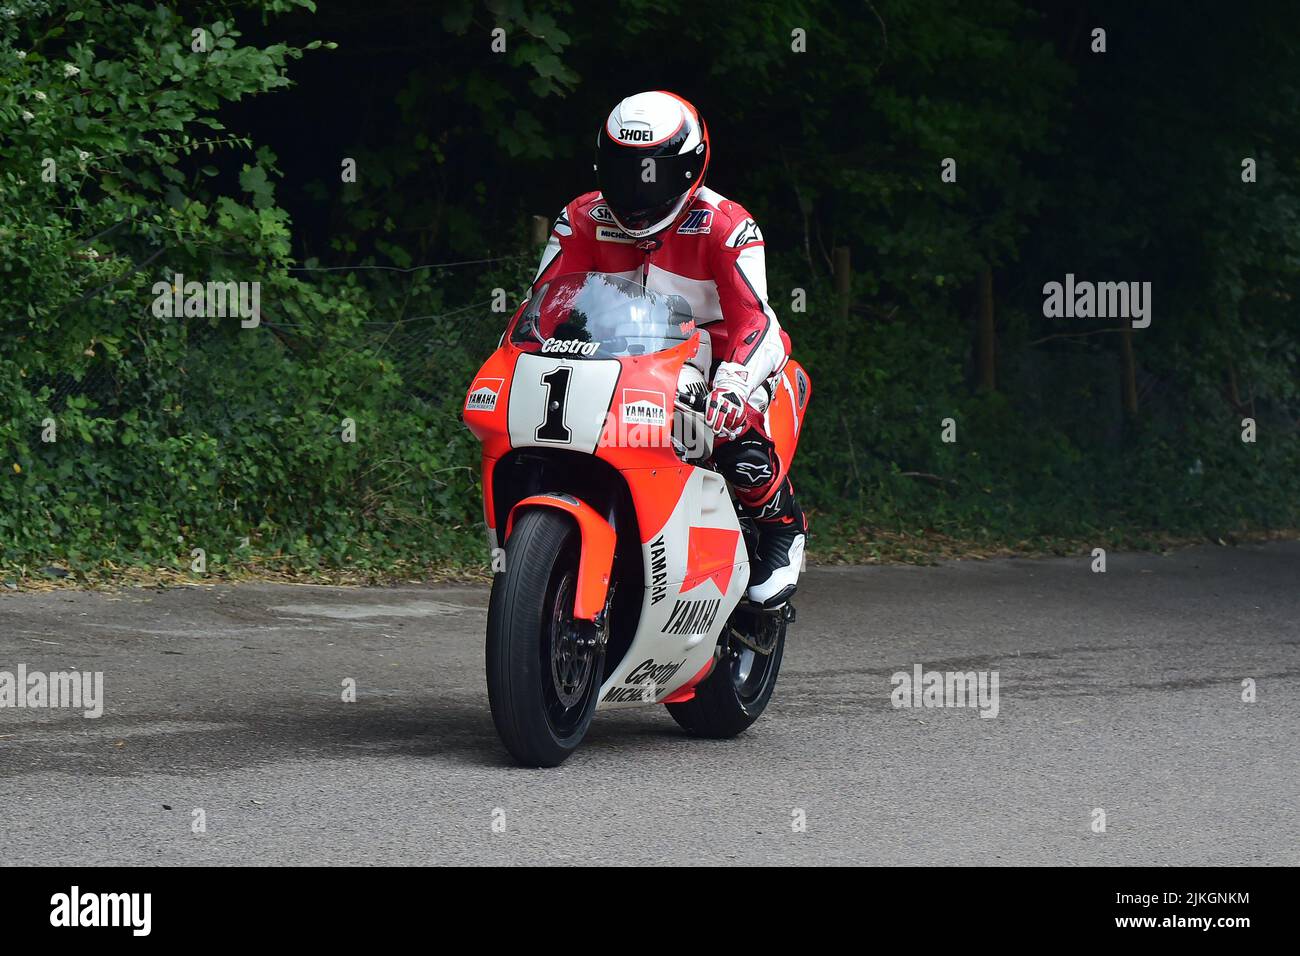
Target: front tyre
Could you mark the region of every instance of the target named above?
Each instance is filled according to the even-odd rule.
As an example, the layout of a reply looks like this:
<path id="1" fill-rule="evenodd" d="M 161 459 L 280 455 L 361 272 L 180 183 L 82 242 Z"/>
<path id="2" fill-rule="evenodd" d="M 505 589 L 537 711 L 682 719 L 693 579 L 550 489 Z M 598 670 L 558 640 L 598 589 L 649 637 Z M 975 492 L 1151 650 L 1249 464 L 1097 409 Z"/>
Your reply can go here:
<path id="1" fill-rule="evenodd" d="M 552 767 L 561 764 L 581 743 L 596 708 L 602 670 L 602 651 L 588 622 L 577 623 L 573 617 L 580 544 L 578 528 L 568 516 L 547 507 L 524 511 L 506 544 L 506 571 L 495 576 L 489 606 L 486 648 L 487 681 L 490 707 L 499 736 L 514 759 L 523 766 Z"/>
<path id="2" fill-rule="evenodd" d="M 771 646 L 770 654 L 762 654 L 737 637 L 736 627 L 758 627 L 759 616 L 741 614 L 724 629 L 719 648 L 720 656 L 712 673 L 697 687 L 693 699 L 682 703 L 667 704 L 666 708 L 675 721 L 692 736 L 721 739 L 735 737 L 748 728 L 763 712 L 773 693 L 783 654 L 786 630 L 785 619 L 773 626 L 779 629 L 764 641 L 756 641 L 761 647 Z"/>

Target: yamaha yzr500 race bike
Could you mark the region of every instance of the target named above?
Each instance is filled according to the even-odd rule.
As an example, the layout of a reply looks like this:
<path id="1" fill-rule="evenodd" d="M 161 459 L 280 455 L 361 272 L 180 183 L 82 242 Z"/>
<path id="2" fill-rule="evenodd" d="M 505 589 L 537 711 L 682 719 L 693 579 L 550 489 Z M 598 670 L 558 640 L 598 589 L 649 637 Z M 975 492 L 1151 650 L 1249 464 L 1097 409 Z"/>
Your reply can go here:
<path id="1" fill-rule="evenodd" d="M 707 354 L 685 298 L 657 293 L 616 275 L 585 273 L 559 276 L 541 286 L 515 313 L 496 352 L 482 365 L 466 396 L 462 418 L 481 442 L 484 511 L 495 571 L 487 622 L 486 665 L 491 710 L 499 735 L 512 756 L 523 766 L 556 766 L 581 743 L 596 710 L 664 704 L 676 722 L 693 735 L 722 738 L 738 735 L 757 719 L 772 696 L 793 607 L 766 610 L 744 599 L 756 535 L 739 515 L 724 478 L 709 466 L 714 436 L 703 421 L 707 371 Z M 811 389 L 805 371 L 788 361 L 765 414 L 783 474 L 790 466 Z"/>

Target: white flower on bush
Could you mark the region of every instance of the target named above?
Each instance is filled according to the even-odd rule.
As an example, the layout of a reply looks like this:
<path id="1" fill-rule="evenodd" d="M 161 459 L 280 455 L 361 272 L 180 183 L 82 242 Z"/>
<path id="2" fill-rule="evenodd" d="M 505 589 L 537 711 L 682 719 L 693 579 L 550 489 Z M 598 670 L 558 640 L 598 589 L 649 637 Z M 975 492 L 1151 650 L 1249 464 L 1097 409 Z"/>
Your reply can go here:
<path id="1" fill-rule="evenodd" d="M 29 122 L 35 118 L 34 114 L 27 110 L 23 110 L 21 114 L 21 118 L 25 121 Z"/>
<path id="2" fill-rule="evenodd" d="M 90 158 L 90 153 L 80 150 L 77 151 L 79 160 L 83 163 Z"/>
<path id="3" fill-rule="evenodd" d="M 47 99 L 46 94 L 42 91 L 38 90 L 33 92 L 34 97 L 39 101 L 43 102 Z"/>
<path id="4" fill-rule="evenodd" d="M 66 63 L 63 68 L 63 73 L 65 77 L 69 78 L 77 76 L 81 72 L 79 68 L 71 63 Z"/>
<path id="5" fill-rule="evenodd" d="M 24 60 L 27 56 L 27 52 L 22 50 L 16 50 L 15 53 L 16 58 L 20 60 Z"/>
<path id="6" fill-rule="evenodd" d="M 4 16 L 11 19 L 17 17 L 17 11 L 12 7 L 7 7 L 2 10 Z"/>

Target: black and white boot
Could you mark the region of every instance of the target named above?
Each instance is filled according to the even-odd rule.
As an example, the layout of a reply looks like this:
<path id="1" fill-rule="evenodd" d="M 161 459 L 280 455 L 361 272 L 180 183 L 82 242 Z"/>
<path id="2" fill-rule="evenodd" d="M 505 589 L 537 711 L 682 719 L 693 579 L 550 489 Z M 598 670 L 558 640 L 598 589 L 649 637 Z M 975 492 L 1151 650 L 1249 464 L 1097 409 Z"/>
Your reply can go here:
<path id="1" fill-rule="evenodd" d="M 788 478 L 769 502 L 762 508 L 747 512 L 758 534 L 757 553 L 751 565 L 751 574 L 747 595 L 750 601 L 766 608 L 776 608 L 786 603 L 794 595 L 803 565 L 807 526 L 804 514 L 794 499 Z"/>

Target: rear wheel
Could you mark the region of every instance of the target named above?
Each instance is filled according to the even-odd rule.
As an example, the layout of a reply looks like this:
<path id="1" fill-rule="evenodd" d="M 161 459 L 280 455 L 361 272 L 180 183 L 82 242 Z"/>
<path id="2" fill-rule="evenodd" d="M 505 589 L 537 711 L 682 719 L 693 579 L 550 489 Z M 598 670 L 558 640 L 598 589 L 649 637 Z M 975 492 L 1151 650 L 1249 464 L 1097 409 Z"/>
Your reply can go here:
<path id="1" fill-rule="evenodd" d="M 581 744 L 595 711 L 602 668 L 602 656 L 593 625 L 573 619 L 581 535 L 570 518 L 552 509 L 539 507 L 522 514 L 506 545 L 506 570 L 495 577 L 489 607 L 486 652 L 489 701 L 496 728 L 509 753 L 522 765 L 552 767 L 561 763 Z"/>
<path id="2" fill-rule="evenodd" d="M 742 608 L 728 624 L 720 641 L 719 658 L 712 673 L 697 687 L 693 698 L 686 702 L 666 705 L 667 710 L 678 724 L 691 735 L 710 738 L 731 738 L 743 732 L 761 715 L 773 693 L 783 654 L 786 630 L 785 618 L 771 618 Z M 754 649 L 751 643 L 771 651 L 766 654 Z M 765 626 L 775 629 L 761 634 L 758 630 Z M 739 633 L 742 629 L 747 641 L 742 640 Z"/>

